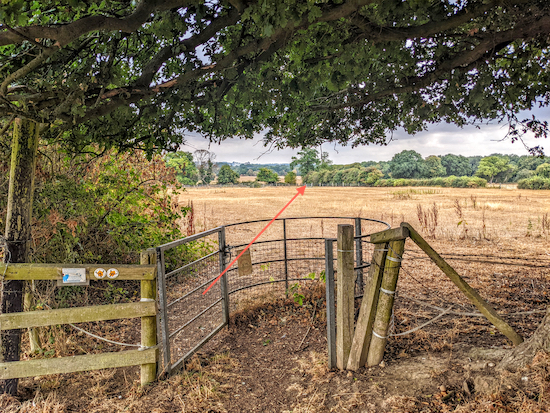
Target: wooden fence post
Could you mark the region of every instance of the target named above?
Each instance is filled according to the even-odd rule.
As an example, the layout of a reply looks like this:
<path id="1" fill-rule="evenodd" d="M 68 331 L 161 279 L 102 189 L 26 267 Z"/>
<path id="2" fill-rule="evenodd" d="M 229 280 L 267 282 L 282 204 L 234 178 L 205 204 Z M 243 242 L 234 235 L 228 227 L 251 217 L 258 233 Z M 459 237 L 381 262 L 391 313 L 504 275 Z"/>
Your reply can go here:
<path id="1" fill-rule="evenodd" d="M 149 316 L 145 317 L 141 317 L 141 343 L 142 347 L 153 347 L 157 345 L 157 331 L 156 316 Z M 156 301 L 156 280 L 141 280 L 141 301 Z M 152 382 L 156 379 L 157 369 L 157 363 L 141 364 L 141 385 L 143 386 Z M 141 252 L 140 260 L 140 264 L 145 265 L 156 264 L 156 253 L 154 249 L 150 249 Z"/>
<path id="2" fill-rule="evenodd" d="M 328 359 L 328 366 L 330 370 L 336 367 L 336 325 L 334 287 L 334 268 L 333 251 L 334 239 L 325 239 L 325 269 L 326 291 L 326 307 L 327 329 Z"/>
<path id="3" fill-rule="evenodd" d="M 31 280 L 26 282 L 27 286 L 27 290 L 24 295 L 24 311 L 32 311 L 32 307 L 34 306 L 35 299 L 34 295 L 35 289 L 35 280 Z M 39 331 L 37 327 L 30 327 L 28 331 L 29 340 L 31 353 L 38 353 L 41 349 L 41 344 L 39 335 Z"/>
<path id="4" fill-rule="evenodd" d="M 390 241 L 385 264 L 375 318 L 372 331 L 372 336 L 367 358 L 367 366 L 373 366 L 378 365 L 382 360 L 387 339 L 387 335 L 393 307 L 394 298 L 402 256 L 404 251 L 405 239 Z"/>
<path id="5" fill-rule="evenodd" d="M 379 294 L 388 248 L 388 242 L 374 245 L 374 250 L 367 280 L 367 283 L 362 301 L 358 320 L 354 335 L 350 354 L 347 366 L 348 370 L 356 371 L 365 365 L 372 335 L 372 328 L 379 298 Z"/>
<path id="6" fill-rule="evenodd" d="M 354 270 L 353 243 L 354 229 L 353 225 L 343 224 L 338 225 L 337 242 L 337 324 L 337 367 L 342 370 L 346 368 L 351 348 L 354 326 Z"/>

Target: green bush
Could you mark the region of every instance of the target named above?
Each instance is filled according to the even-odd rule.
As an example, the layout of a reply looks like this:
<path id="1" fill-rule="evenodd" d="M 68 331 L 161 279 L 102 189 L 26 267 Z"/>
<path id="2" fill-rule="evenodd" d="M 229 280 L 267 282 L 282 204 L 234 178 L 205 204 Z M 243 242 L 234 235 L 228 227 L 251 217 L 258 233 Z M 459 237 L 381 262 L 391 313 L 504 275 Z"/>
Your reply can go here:
<path id="1" fill-rule="evenodd" d="M 533 176 L 535 177 L 519 180 L 518 183 L 518 189 L 528 189 L 535 190 L 550 189 L 550 178 L 545 178 L 541 176 Z"/>
<path id="2" fill-rule="evenodd" d="M 472 188 L 485 187 L 487 183 L 485 179 L 477 177 L 471 177 L 465 176 L 461 177 L 451 176 L 445 178 L 439 177 L 427 179 L 380 179 L 373 185 L 379 187 L 394 187 L 417 186 L 433 186 L 444 187 L 467 188 Z"/>
<path id="3" fill-rule="evenodd" d="M 176 203 L 179 187 L 174 169 L 166 167 L 163 158 L 155 157 L 149 162 L 142 153 L 124 154 L 110 152 L 100 157 L 55 157 L 55 153 L 50 153 L 49 162 L 43 156 L 38 167 L 33 216 L 34 221 L 31 256 L 32 262 L 98 263 L 138 263 L 140 251 L 181 237 L 180 224 L 187 209 L 178 207 Z"/>

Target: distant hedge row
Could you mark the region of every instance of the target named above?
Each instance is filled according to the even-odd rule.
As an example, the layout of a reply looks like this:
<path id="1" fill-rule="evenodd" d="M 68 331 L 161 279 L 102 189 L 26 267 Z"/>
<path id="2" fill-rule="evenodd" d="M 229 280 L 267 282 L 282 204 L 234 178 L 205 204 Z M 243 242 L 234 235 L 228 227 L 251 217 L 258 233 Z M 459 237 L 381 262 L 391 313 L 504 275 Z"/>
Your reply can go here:
<path id="1" fill-rule="evenodd" d="M 544 189 L 550 189 L 550 178 L 546 178 L 541 176 L 535 176 L 530 178 L 524 179 L 518 181 L 518 189 L 531 189 L 535 190 Z"/>
<path id="2" fill-rule="evenodd" d="M 374 186 L 387 187 L 414 186 L 432 186 L 443 187 L 466 188 L 471 188 L 486 187 L 487 183 L 487 180 L 477 177 L 461 176 L 463 177 L 452 176 L 447 177 L 440 177 L 425 179 L 382 179 L 376 182 Z"/>

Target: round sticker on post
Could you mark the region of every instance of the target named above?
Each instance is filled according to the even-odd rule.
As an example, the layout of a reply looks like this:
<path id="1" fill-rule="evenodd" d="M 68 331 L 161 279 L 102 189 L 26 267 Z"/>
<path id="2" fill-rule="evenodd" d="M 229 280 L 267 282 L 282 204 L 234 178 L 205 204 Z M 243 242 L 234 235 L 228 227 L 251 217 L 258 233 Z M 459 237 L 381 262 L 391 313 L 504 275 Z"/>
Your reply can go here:
<path id="1" fill-rule="evenodd" d="M 94 272 L 94 274 L 95 278 L 100 279 L 102 279 L 106 277 L 107 273 L 107 271 L 102 268 L 97 268 Z"/>
<path id="2" fill-rule="evenodd" d="M 113 268 L 112 268 L 107 271 L 107 278 L 112 279 L 114 279 L 118 277 L 119 275 L 119 271 L 117 269 Z"/>

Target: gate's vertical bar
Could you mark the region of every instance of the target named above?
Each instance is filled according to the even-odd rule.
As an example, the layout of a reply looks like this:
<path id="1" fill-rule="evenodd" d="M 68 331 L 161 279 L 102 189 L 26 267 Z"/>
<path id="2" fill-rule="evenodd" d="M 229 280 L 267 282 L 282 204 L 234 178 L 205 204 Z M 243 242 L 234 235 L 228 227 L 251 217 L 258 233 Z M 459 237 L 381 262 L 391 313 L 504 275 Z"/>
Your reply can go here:
<path id="1" fill-rule="evenodd" d="M 361 267 L 363 263 L 362 256 L 362 238 L 355 238 L 356 262 L 356 266 Z M 363 294 L 364 290 L 363 269 L 359 268 L 356 272 L 356 286 L 358 294 Z M 355 218 L 355 237 L 359 237 L 362 235 L 361 222 L 361 218 Z"/>
<path id="2" fill-rule="evenodd" d="M 222 277 L 220 281 L 220 285 L 222 298 L 223 308 L 223 324 L 228 326 L 229 320 L 229 296 L 227 276 L 229 275 L 227 271 Z M 219 244 L 219 261 L 220 273 L 225 270 L 225 252 L 226 248 L 225 235 L 225 227 L 222 227 L 218 234 Z"/>
<path id="3" fill-rule="evenodd" d="M 289 287 L 288 282 L 288 267 L 287 246 L 287 240 L 286 223 L 286 219 L 283 219 L 283 230 L 284 252 L 284 263 L 285 285 L 285 292 L 287 299 L 288 297 L 288 291 Z"/>
<path id="4" fill-rule="evenodd" d="M 334 239 L 325 239 L 325 267 L 326 289 L 326 306 L 327 328 L 328 356 L 328 364 L 330 369 L 336 368 L 336 320 L 335 307 L 334 268 L 333 251 Z"/>
<path id="5" fill-rule="evenodd" d="M 156 316 L 141 317 L 141 344 L 143 348 L 153 347 L 157 345 L 157 327 Z M 155 301 L 157 296 L 156 283 L 156 279 L 152 280 L 141 280 L 141 301 Z M 143 386 L 152 382 L 156 379 L 157 369 L 157 363 L 147 364 L 141 365 L 141 385 Z M 154 249 L 150 249 L 141 252 L 140 259 L 140 265 L 146 265 L 155 264 L 156 253 Z"/>
<path id="6" fill-rule="evenodd" d="M 165 264 L 164 251 L 159 247 L 156 248 L 157 260 L 157 266 L 158 270 L 157 273 L 159 288 L 159 303 L 160 309 L 159 313 L 160 317 L 160 333 L 163 352 L 164 370 L 167 374 L 171 374 L 171 362 L 170 347 L 168 325 L 168 317 L 166 293 Z"/>

